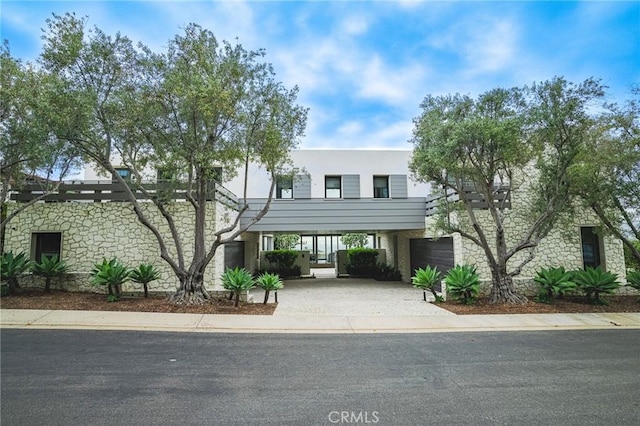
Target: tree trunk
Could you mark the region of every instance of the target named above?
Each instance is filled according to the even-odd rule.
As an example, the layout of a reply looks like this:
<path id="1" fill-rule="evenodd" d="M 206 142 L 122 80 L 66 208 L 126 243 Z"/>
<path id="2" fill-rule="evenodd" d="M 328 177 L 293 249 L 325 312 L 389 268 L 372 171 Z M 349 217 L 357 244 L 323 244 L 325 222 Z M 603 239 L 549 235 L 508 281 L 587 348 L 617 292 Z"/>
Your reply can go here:
<path id="1" fill-rule="evenodd" d="M 512 277 L 505 272 L 507 271 L 500 271 L 499 268 L 494 268 L 492 272 L 492 287 L 489 299 L 489 302 L 493 304 L 507 303 L 514 304 L 524 304 L 528 303 L 528 299 L 525 296 L 517 295 L 514 289 Z"/>
<path id="2" fill-rule="evenodd" d="M 190 273 L 186 271 L 180 276 L 180 288 L 168 299 L 173 303 L 181 305 L 199 305 L 204 303 L 211 297 L 204 286 L 203 279 L 203 272 Z"/>
<path id="3" fill-rule="evenodd" d="M 148 296 L 148 285 L 147 283 L 143 283 L 144 293 L 144 297 L 147 298 Z"/>
<path id="4" fill-rule="evenodd" d="M 234 307 L 238 307 L 239 303 L 240 295 L 240 291 L 236 291 L 235 294 L 235 300 Z"/>
<path id="5" fill-rule="evenodd" d="M 264 299 L 263 304 L 266 304 L 268 302 L 269 294 L 270 294 L 269 290 L 265 290 L 265 295 Z"/>
<path id="6" fill-rule="evenodd" d="M 50 291 L 50 285 L 51 279 L 50 277 L 46 277 L 45 280 L 45 292 L 49 293 Z"/>

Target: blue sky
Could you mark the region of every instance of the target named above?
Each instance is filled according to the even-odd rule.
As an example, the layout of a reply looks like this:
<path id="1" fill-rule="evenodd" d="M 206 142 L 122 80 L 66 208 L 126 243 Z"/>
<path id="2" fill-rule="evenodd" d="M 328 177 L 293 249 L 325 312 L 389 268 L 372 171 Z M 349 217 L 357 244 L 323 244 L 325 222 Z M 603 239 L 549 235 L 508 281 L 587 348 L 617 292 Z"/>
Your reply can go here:
<path id="1" fill-rule="evenodd" d="M 310 108 L 307 130 L 302 147 L 371 148 L 381 147 L 411 148 L 408 143 L 421 100 L 428 94 L 464 93 L 474 96 L 496 87 L 520 86 L 560 76 L 576 83 L 594 75 L 609 86 L 609 101 L 621 103 L 630 98 L 631 85 L 640 83 L 640 2 L 591 1 L 587 2 L 522 2 L 318 1 L 309 2 L 239 1 L 48 1 L 0 1 L 1 37 L 9 40 L 12 56 L 27 60 L 35 60 L 41 48 L 40 30 L 51 13 L 75 12 L 79 16 L 88 15 L 90 26 L 97 26 L 109 34 L 121 33 L 156 50 L 162 50 L 170 38 L 192 21 L 211 30 L 220 39 L 239 42 L 247 49 L 266 48 L 266 60 L 273 64 L 278 78 L 288 86 L 298 85 L 300 89 L 299 103 Z"/>

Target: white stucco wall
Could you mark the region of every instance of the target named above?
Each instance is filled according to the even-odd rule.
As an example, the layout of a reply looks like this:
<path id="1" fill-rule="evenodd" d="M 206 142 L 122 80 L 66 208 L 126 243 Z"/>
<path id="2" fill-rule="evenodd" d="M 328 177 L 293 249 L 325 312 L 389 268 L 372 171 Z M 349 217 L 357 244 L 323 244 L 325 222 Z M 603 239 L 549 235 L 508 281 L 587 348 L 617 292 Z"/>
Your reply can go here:
<path id="1" fill-rule="evenodd" d="M 409 177 L 408 165 L 411 155 L 411 150 L 375 150 L 337 149 L 304 149 L 292 151 L 291 155 L 294 166 L 307 172 L 311 177 L 311 198 L 325 198 L 324 175 L 342 175 L 351 174 L 360 175 L 360 194 L 362 198 L 373 198 L 373 175 L 407 175 L 407 185 L 408 197 L 428 197 L 430 190 L 429 184 L 413 182 Z M 248 181 L 248 198 L 264 198 L 268 194 L 270 182 L 268 173 L 254 164 L 250 167 Z M 241 198 L 243 195 L 243 176 L 238 176 L 224 185 Z"/>

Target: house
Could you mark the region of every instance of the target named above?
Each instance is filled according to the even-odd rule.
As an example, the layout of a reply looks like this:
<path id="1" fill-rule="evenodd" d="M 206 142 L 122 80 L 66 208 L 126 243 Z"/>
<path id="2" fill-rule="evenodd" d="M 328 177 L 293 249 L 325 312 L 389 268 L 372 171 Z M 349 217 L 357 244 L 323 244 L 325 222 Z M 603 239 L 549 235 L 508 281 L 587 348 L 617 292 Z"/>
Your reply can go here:
<path id="1" fill-rule="evenodd" d="M 475 264 L 484 282 L 490 282 L 490 275 L 481 249 L 458 235 L 436 235 L 432 228 L 434 205 L 430 185 L 413 181 L 407 168 L 412 151 L 396 149 L 302 149 L 292 152 L 293 163 L 300 170 L 296 175 L 279 179 L 269 212 L 237 240 L 220 251 L 208 268 L 205 282 L 210 290 L 221 290 L 220 274 L 228 266 L 243 266 L 250 270 L 258 269 L 260 251 L 274 249 L 274 237 L 281 233 L 301 235 L 298 249 L 308 251 L 313 267 L 334 267 L 336 250 L 344 249 L 339 236 L 352 231 L 369 235 L 369 246 L 385 250 L 387 264 L 398 269 L 407 283 L 416 268 L 431 265 L 444 271 L 458 264 Z M 89 202 L 40 203 L 16 217 L 7 232 L 6 250 L 28 251 L 35 260 L 43 254 L 59 253 L 77 275 L 75 287 L 88 289 L 87 271 L 103 257 L 117 256 L 127 264 L 154 263 L 162 269 L 163 279 L 154 286 L 156 291 L 171 291 L 177 283 L 171 271 L 159 257 L 159 251 L 153 235 L 138 222 L 128 203 L 101 202 L 118 198 L 117 191 L 106 188 L 112 181 L 91 168 L 86 168 L 83 186 L 61 186 L 59 194 L 51 199 L 59 201 L 76 200 Z M 538 248 L 535 257 L 515 280 L 522 291 L 531 292 L 533 275 L 540 267 L 561 266 L 570 269 L 599 265 L 624 279 L 625 271 L 622 244 L 614 238 L 600 236 L 595 232 L 596 218 L 585 211 L 561 229 L 554 229 Z M 243 196 L 243 175 L 226 181 L 222 169 L 220 174 L 227 191 L 219 187 L 210 201 L 212 214 L 206 227 L 212 232 L 228 221 L 228 214 L 233 214 L 229 201 Z M 266 170 L 254 166 L 250 167 L 246 197 L 250 208 L 240 223 L 246 223 L 266 202 L 270 182 Z M 170 205 L 183 236 L 192 233 L 193 218 L 187 203 L 175 202 Z M 513 218 L 506 225 L 517 230 L 519 213 L 524 210 L 526 195 L 513 190 L 509 200 Z M 150 209 L 150 216 L 162 232 L 169 232 L 159 215 Z M 118 170 L 126 177 L 126 167 Z M 478 204 L 479 215 L 486 214 Z"/>

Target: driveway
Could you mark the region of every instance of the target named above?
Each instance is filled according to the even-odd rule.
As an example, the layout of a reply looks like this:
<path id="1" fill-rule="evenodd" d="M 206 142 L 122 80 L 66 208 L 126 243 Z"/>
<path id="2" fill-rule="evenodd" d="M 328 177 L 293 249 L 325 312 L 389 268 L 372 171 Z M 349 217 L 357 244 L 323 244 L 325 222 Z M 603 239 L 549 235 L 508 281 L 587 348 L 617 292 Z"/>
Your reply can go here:
<path id="1" fill-rule="evenodd" d="M 450 312 L 432 304 L 424 302 L 422 292 L 408 283 L 396 282 L 384 282 L 371 279 L 339 278 L 319 277 L 315 278 L 296 280 L 288 280 L 284 282 L 284 288 L 278 292 L 278 306 L 274 313 L 275 316 L 307 315 L 322 316 L 392 316 L 421 315 L 455 315 Z M 265 293 L 260 289 L 254 289 L 250 291 L 255 302 L 262 302 Z M 273 302 L 273 295 L 269 300 Z"/>

